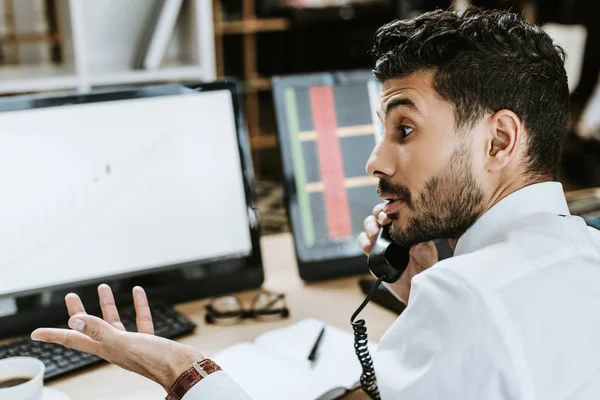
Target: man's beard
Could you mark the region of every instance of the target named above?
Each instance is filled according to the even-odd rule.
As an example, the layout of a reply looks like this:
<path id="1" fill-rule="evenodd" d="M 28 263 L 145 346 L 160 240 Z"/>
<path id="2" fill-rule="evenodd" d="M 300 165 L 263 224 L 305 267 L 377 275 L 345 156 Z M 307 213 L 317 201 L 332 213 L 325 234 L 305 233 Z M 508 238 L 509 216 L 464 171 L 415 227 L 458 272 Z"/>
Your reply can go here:
<path id="1" fill-rule="evenodd" d="M 419 243 L 441 238 L 458 239 L 479 217 L 483 211 L 483 205 L 484 193 L 475 180 L 470 169 L 470 156 L 466 146 L 461 146 L 452 155 L 445 171 L 427 181 L 420 195 L 412 197 L 409 190 L 403 186 L 393 184 L 383 179 L 380 180 L 378 191 L 396 195 L 402 198 L 405 204 L 413 210 L 413 215 L 402 228 L 392 223 L 390 233 L 393 240 L 401 246 L 409 247 Z M 400 217 L 396 212 L 387 216 L 394 221 Z"/>

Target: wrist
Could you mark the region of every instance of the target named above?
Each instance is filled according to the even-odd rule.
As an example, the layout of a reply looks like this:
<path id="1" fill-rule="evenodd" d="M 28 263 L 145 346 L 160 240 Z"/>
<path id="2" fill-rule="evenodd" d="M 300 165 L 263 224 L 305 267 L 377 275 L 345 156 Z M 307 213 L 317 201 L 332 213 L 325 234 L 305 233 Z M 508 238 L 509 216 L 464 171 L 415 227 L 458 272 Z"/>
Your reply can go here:
<path id="1" fill-rule="evenodd" d="M 195 362 L 200 362 L 205 359 L 202 354 L 191 348 L 187 348 L 179 354 L 174 356 L 167 364 L 167 370 L 163 380 L 160 383 L 167 393 L 171 389 L 176 381 L 187 371 L 192 367 Z"/>
<path id="2" fill-rule="evenodd" d="M 205 359 L 199 362 L 194 362 L 191 367 L 180 376 L 169 390 L 167 394 L 166 400 L 182 400 L 191 389 L 203 379 L 211 374 L 221 370 L 221 368 L 213 361 L 209 359 Z"/>

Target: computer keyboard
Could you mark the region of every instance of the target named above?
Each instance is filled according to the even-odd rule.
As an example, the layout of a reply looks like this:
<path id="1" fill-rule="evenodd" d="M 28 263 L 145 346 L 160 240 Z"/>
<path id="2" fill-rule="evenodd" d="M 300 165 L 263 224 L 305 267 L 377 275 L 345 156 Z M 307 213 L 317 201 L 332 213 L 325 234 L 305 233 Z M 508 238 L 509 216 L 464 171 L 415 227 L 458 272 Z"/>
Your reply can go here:
<path id="1" fill-rule="evenodd" d="M 91 366 L 103 362 L 101 358 L 85 353 L 65 348 L 59 345 L 33 341 L 29 339 L 21 339 L 16 341 L 0 346 L 0 359 L 18 356 L 31 356 L 39 359 L 46 365 L 45 380 L 50 380 Z M 163 304 L 152 304 L 151 309 L 154 325 L 155 335 L 172 339 L 191 332 L 197 327 L 194 323 L 171 307 Z M 121 320 L 128 331 L 136 332 L 135 314 L 134 307 L 119 309 Z"/>

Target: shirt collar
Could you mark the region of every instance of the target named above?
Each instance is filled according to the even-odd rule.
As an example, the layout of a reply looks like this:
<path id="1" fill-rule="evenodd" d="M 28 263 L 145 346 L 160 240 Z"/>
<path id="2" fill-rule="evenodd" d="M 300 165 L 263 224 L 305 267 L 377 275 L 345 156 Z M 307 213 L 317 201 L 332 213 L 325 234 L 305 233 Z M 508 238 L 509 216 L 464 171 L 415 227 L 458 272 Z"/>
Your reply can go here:
<path id="1" fill-rule="evenodd" d="M 476 251 L 492 243 L 494 235 L 509 224 L 525 216 L 540 213 L 551 213 L 561 215 L 570 215 L 564 194 L 562 184 L 558 182 L 545 182 L 530 185 L 511 193 L 493 206 L 478 219 L 458 240 L 454 252 L 455 256 Z"/>

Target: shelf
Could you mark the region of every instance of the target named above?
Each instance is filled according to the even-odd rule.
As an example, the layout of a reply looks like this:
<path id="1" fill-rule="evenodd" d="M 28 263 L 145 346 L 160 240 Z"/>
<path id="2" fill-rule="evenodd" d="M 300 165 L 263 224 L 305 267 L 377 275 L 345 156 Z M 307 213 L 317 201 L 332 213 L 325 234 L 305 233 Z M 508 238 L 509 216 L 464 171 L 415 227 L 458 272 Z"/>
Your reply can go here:
<path id="1" fill-rule="evenodd" d="M 267 19 L 252 19 L 232 21 L 220 21 L 215 24 L 215 34 L 219 35 L 238 34 L 243 34 L 272 31 L 282 31 L 288 29 L 290 24 L 288 19 L 284 18 L 269 18 Z"/>
<path id="2" fill-rule="evenodd" d="M 277 137 L 276 134 L 266 134 L 262 135 L 254 136 L 250 138 L 251 146 L 252 150 L 259 150 L 276 148 L 278 145 Z"/>
<path id="3" fill-rule="evenodd" d="M 224 72 L 224 35 L 243 35 L 242 60 L 243 71 L 240 77 L 242 93 L 244 93 L 246 117 L 253 160 L 257 173 L 264 169 L 261 166 L 262 151 L 267 150 L 278 149 L 278 134 L 270 130 L 262 129 L 260 122 L 261 118 L 261 109 L 265 106 L 260 104 L 259 92 L 269 92 L 272 88 L 271 77 L 260 76 L 257 67 L 257 33 L 264 32 L 279 32 L 288 30 L 291 25 L 290 20 L 286 18 L 257 18 L 255 11 L 255 0 L 237 0 L 238 5 L 241 5 L 243 17 L 230 17 L 237 19 L 222 20 L 222 9 L 221 0 L 213 0 L 216 18 L 214 25 L 217 59 L 217 73 L 222 76 Z"/>
<path id="4" fill-rule="evenodd" d="M 206 79 L 206 70 L 196 65 L 188 66 L 167 66 L 163 68 L 155 70 L 120 70 L 101 72 L 94 72 L 89 74 L 89 83 L 92 85 L 110 85 L 134 83 L 156 82 L 169 81 L 192 80 L 202 81 Z"/>
<path id="5" fill-rule="evenodd" d="M 37 66 L 10 66 L 0 68 L 0 93 L 6 94 L 29 92 L 75 89 L 81 84 L 73 69 L 62 66 L 48 65 Z"/>
<path id="6" fill-rule="evenodd" d="M 272 85 L 270 78 L 258 77 L 260 78 L 252 78 L 245 81 L 243 89 L 245 93 L 251 92 L 266 91 L 271 89 Z"/>
<path id="7" fill-rule="evenodd" d="M 207 0 L 185 0 L 163 57 L 161 68 L 154 70 L 135 69 L 133 65 L 137 60 L 143 44 L 142 36 L 152 34 L 149 24 L 153 12 L 158 11 L 160 4 L 150 7 L 147 0 L 105 0 L 99 1 L 77 0 L 60 0 L 56 5 L 56 15 L 61 24 L 60 34 L 49 35 L 36 33 L 14 34 L 0 34 L 0 45 L 4 42 L 18 44 L 48 42 L 60 42 L 65 67 L 50 65 L 11 65 L 0 69 L 0 94 L 9 94 L 76 89 L 80 91 L 88 91 L 94 87 L 99 86 L 191 81 L 214 81 L 214 48 L 213 15 L 211 2 Z"/>

